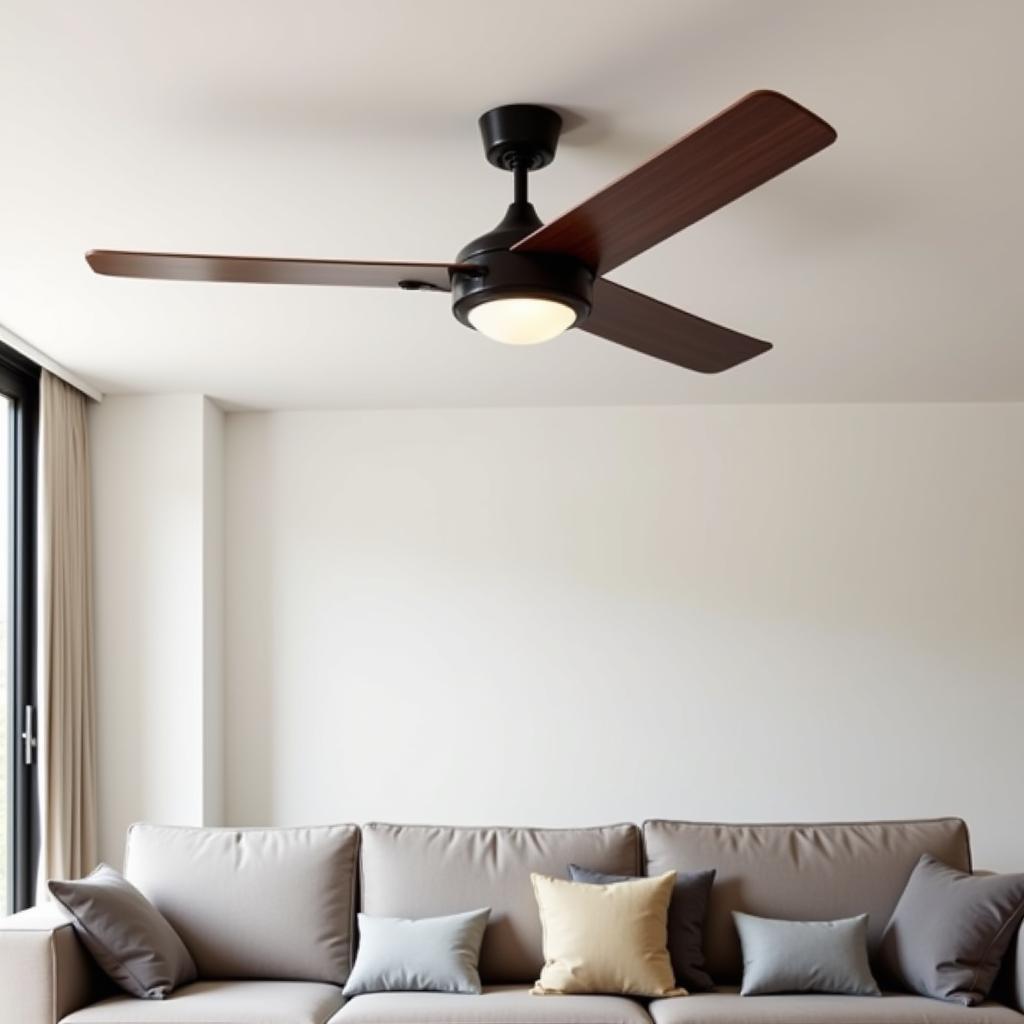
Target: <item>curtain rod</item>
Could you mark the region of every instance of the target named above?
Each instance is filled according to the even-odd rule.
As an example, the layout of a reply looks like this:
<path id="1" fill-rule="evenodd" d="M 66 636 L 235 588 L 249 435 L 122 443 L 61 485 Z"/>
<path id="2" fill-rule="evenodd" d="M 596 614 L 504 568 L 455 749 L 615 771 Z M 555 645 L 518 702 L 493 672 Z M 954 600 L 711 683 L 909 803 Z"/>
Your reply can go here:
<path id="1" fill-rule="evenodd" d="M 0 324 L 0 340 L 19 353 L 60 378 L 90 398 L 98 402 L 102 402 L 103 394 L 98 390 L 26 341 L 14 332 Z"/>

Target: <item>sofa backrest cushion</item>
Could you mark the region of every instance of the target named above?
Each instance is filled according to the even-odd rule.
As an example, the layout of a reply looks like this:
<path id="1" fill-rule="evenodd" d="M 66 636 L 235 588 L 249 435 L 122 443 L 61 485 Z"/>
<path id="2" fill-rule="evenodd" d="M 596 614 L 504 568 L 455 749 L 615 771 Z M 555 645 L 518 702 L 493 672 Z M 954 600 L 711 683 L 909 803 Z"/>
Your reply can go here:
<path id="1" fill-rule="evenodd" d="M 708 971 L 717 983 L 738 983 L 742 973 L 742 956 L 731 912 L 738 911 L 762 917 L 803 921 L 847 918 L 868 913 L 868 951 L 875 959 L 883 930 L 921 854 L 927 853 L 958 869 L 971 870 L 967 826 L 958 818 L 932 820 L 837 824 L 783 824 L 761 825 L 713 824 L 658 820 L 644 822 L 643 831 L 647 874 L 657 875 L 670 870 L 718 869 L 705 923 L 704 948 Z"/>
<path id="2" fill-rule="evenodd" d="M 479 968 L 484 985 L 535 982 L 543 965 L 541 925 L 530 877 L 533 872 L 567 879 L 571 862 L 599 872 L 634 876 L 640 873 L 641 860 L 638 828 L 630 824 L 585 829 L 473 828 L 396 825 L 375 823 L 364 826 L 361 859 L 361 910 L 368 915 L 415 918 L 452 914 L 489 906 L 491 912 L 482 947 Z"/>
<path id="3" fill-rule="evenodd" d="M 170 922 L 192 955 L 201 978 L 296 980 L 344 984 L 351 969 L 359 831 L 352 825 L 299 828 L 233 829 L 133 825 L 129 831 L 124 874 Z"/>

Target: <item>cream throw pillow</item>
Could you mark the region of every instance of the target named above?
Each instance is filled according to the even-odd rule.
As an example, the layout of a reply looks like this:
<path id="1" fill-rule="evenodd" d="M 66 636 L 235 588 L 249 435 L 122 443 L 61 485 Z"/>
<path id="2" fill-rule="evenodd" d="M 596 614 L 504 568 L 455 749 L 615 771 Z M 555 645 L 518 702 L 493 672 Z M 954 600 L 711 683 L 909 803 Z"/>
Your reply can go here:
<path id="1" fill-rule="evenodd" d="M 676 875 L 670 871 L 657 877 L 604 885 L 577 883 L 532 873 L 531 877 L 542 923 L 544 965 L 533 991 L 534 995 L 599 993 L 654 997 L 685 995 L 685 990 L 676 986 L 667 946 L 667 915 Z"/>

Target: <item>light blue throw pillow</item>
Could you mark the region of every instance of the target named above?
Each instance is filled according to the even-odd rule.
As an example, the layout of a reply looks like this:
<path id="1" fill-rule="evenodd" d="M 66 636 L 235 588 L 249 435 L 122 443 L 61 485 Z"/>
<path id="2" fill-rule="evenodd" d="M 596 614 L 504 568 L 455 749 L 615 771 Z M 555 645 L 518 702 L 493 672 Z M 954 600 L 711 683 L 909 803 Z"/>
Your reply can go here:
<path id="1" fill-rule="evenodd" d="M 787 992 L 811 992 L 854 995 L 880 996 L 880 990 L 870 970 L 867 948 L 867 915 L 832 921 L 800 922 L 762 918 L 734 911 L 733 916 L 740 937 L 743 959 L 742 996 L 748 996 Z"/>
<path id="2" fill-rule="evenodd" d="M 490 911 L 486 908 L 448 916 L 419 919 L 372 917 L 362 913 L 358 914 L 359 946 L 356 961 L 343 991 L 344 996 L 349 997 L 372 992 L 411 991 L 480 994 L 481 986 L 478 965 L 480 950 Z"/>

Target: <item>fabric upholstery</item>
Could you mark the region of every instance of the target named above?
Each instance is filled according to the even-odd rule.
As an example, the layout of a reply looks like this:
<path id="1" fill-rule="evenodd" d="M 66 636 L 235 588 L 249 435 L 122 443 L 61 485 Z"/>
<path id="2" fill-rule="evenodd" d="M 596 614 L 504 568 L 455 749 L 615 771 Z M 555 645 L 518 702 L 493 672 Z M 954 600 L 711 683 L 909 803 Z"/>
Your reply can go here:
<path id="1" fill-rule="evenodd" d="M 574 882 L 536 874 L 531 875 L 542 925 L 545 962 L 533 991 L 538 995 L 612 993 L 648 997 L 686 994 L 676 987 L 667 947 L 667 914 L 676 874 L 669 872 L 659 877 L 604 885 Z"/>
<path id="2" fill-rule="evenodd" d="M 171 923 L 193 956 L 201 978 L 268 978 L 344 984 L 351 966 L 355 884 L 359 836 L 357 827 L 344 825 L 307 828 L 226 829 L 135 825 L 129 830 L 125 874 Z"/>
<path id="3" fill-rule="evenodd" d="M 186 986 L 161 1001 L 138 1000 L 127 996 L 118 996 L 103 1000 L 66 1017 L 63 1024 L 326 1024 L 344 1002 L 339 987 L 322 983 L 259 981 L 203 981 Z"/>
<path id="4" fill-rule="evenodd" d="M 531 995 L 530 989 L 521 987 L 486 988 L 479 997 L 434 993 L 384 993 L 361 996 L 347 1003 L 330 1024 L 652 1024 L 641 1004 L 629 998 L 603 995 L 585 995 L 545 998 Z"/>
<path id="5" fill-rule="evenodd" d="M 112 984 L 98 968 L 74 932 L 69 914 L 51 902 L 0 920 L 0 1019 L 6 1024 L 55 1024 L 68 1014 L 106 994 L 112 989 Z"/>
<path id="6" fill-rule="evenodd" d="M 777 993 L 811 992 L 868 996 L 877 996 L 881 994 L 869 966 L 866 941 L 867 915 L 833 921 L 800 922 L 770 919 L 734 912 L 734 918 L 741 942 L 743 961 L 742 995 L 747 996 Z"/>
<path id="7" fill-rule="evenodd" d="M 1024 1024 L 1024 1016 L 998 1003 L 989 1002 L 973 1009 L 912 994 L 884 992 L 881 997 L 811 994 L 776 995 L 760 997 L 743 997 L 733 988 L 723 988 L 713 993 L 702 993 L 685 999 L 655 1000 L 647 1005 L 654 1024 Z"/>
<path id="8" fill-rule="evenodd" d="M 903 988 L 925 995 L 973 1006 L 983 1001 L 988 995 L 1024 913 L 1024 874 L 974 876 L 952 868 L 925 854 L 915 868 L 883 934 L 879 959 L 889 976 Z"/>
<path id="9" fill-rule="evenodd" d="M 717 868 L 705 925 L 704 952 L 709 973 L 719 983 L 739 983 L 743 962 L 731 913 L 736 910 L 764 917 L 797 920 L 830 920 L 868 913 L 868 954 L 876 955 L 883 930 L 921 853 L 931 853 L 948 864 L 969 871 L 970 855 L 966 825 L 957 818 L 922 821 L 834 824 L 731 825 L 648 820 L 643 826 L 647 874 Z"/>
<path id="10" fill-rule="evenodd" d="M 712 869 L 698 872 L 677 872 L 675 885 L 669 911 L 669 950 L 677 983 L 691 992 L 711 990 L 714 985 L 704 966 L 703 942 L 704 924 L 709 899 L 716 872 Z M 632 876 L 614 875 L 595 871 L 573 864 L 568 867 L 571 881 L 593 884 L 611 884 L 632 880 Z"/>
<path id="11" fill-rule="evenodd" d="M 137 998 L 164 998 L 176 988 L 196 980 L 196 968 L 192 958 L 179 936 L 154 906 L 117 871 L 102 863 L 86 878 L 76 881 L 50 881 L 49 887 L 52 894 L 74 918 L 74 926 L 82 942 L 105 972 L 123 989 Z"/>
<path id="12" fill-rule="evenodd" d="M 375 916 L 417 918 L 457 913 L 488 905 L 492 911 L 481 951 L 480 972 L 484 985 L 535 981 L 543 964 L 541 930 L 530 879 L 531 872 L 563 877 L 570 862 L 584 864 L 594 870 L 626 875 L 640 873 L 639 835 L 636 826 L 628 824 L 584 829 L 472 828 L 371 824 L 363 827 L 361 863 L 362 911 Z"/>
<path id="13" fill-rule="evenodd" d="M 647 1005 L 654 1024 L 1024 1024 L 1024 1016 L 1000 1004 L 992 1002 L 970 1008 L 914 995 L 886 992 L 880 997 L 810 994 L 777 995 L 758 997 L 742 997 L 733 989 L 723 989 L 713 993 L 702 993 L 684 999 L 656 1000 Z"/>
<path id="14" fill-rule="evenodd" d="M 423 991 L 480 994 L 481 988 L 478 967 L 479 953 L 489 913 L 489 908 L 460 914 L 414 920 L 397 918 L 376 918 L 362 913 L 358 915 L 359 948 L 355 964 L 343 991 L 346 998 L 365 993 L 388 991 Z"/>

